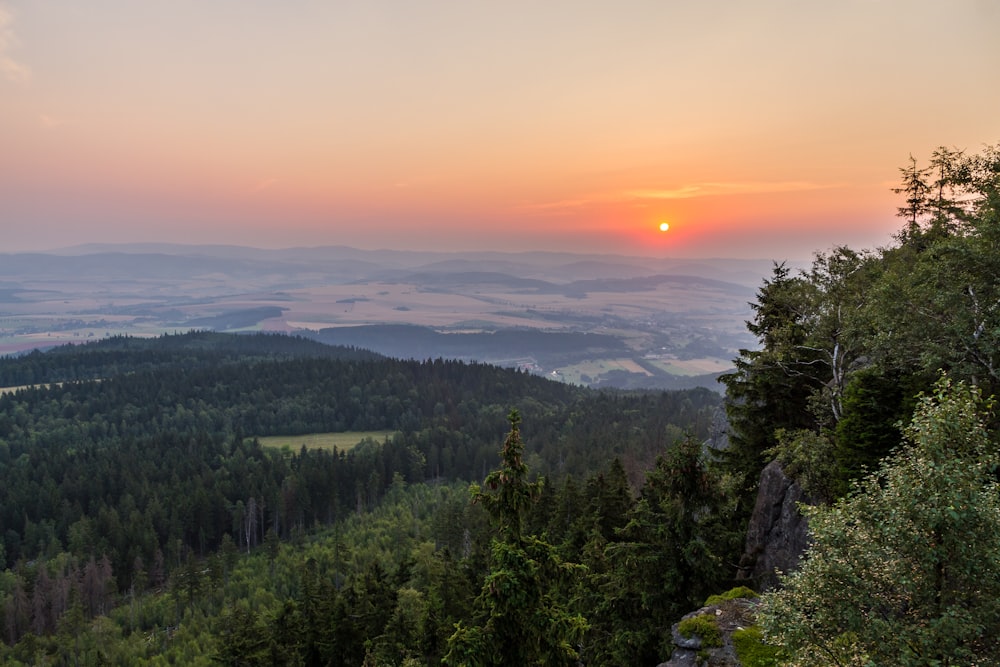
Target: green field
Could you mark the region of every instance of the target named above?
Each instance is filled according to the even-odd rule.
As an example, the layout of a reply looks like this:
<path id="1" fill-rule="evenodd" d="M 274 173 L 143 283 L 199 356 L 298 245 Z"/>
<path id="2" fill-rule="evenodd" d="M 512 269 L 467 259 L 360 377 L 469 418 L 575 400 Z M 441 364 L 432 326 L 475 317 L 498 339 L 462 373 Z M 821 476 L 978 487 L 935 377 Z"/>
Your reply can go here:
<path id="1" fill-rule="evenodd" d="M 381 442 L 395 434 L 390 431 L 354 431 L 350 432 L 317 433 L 286 436 L 270 436 L 257 438 L 263 447 L 279 449 L 287 447 L 293 451 L 298 451 L 303 445 L 308 449 L 322 449 L 331 450 L 335 448 L 341 451 L 349 450 L 364 440 L 371 439 L 377 442 Z"/>

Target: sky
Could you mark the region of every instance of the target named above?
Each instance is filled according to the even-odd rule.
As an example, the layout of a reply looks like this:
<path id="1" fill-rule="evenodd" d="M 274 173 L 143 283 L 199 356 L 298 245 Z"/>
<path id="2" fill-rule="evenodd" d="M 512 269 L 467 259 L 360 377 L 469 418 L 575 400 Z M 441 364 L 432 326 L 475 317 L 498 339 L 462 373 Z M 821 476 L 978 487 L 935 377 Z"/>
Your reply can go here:
<path id="1" fill-rule="evenodd" d="M 332 245 L 401 249 L 598 252 L 648 256 L 804 259 L 838 245 L 872 249 L 891 244 L 900 197 L 891 191 L 911 155 L 924 164 L 938 145 L 974 152 L 1000 141 L 1000 3 L 991 0 L 614 0 L 358 0 L 0 0 L 0 253 L 51 249 L 84 243 L 150 242 L 232 244 L 268 248 Z"/>

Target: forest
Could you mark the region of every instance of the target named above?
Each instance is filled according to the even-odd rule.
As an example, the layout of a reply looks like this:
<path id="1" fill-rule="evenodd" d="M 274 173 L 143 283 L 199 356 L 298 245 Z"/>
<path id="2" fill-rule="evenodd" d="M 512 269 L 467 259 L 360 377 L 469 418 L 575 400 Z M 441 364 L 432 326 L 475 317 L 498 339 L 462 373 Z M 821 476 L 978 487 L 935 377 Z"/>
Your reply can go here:
<path id="1" fill-rule="evenodd" d="M 595 392 L 502 368 L 444 360 L 401 361 L 285 336 L 227 336 L 203 331 L 147 340 L 122 337 L 5 359 L 0 364 L 2 384 L 21 387 L 0 396 L 0 456 L 4 640 L 14 646 L 12 657 L 32 664 L 33 646 L 54 634 L 73 609 L 89 621 L 106 613 L 114 617 L 125 597 L 169 597 L 190 567 L 208 571 L 221 554 L 251 554 L 270 543 L 301 543 L 369 515 L 391 498 L 428 505 L 403 531 L 440 533 L 432 542 L 434 558 L 453 558 L 472 567 L 483 521 L 465 508 L 465 488 L 455 482 L 479 480 L 498 462 L 507 413 L 514 406 L 524 415 L 533 444 L 526 458 L 550 481 L 545 493 L 565 499 L 567 525 L 575 521 L 588 473 L 615 464 L 615 483 L 626 492 L 658 454 L 688 435 L 704 439 L 721 399 L 709 389 L 641 394 Z M 256 438 L 309 433 L 382 430 L 396 434 L 382 442 L 363 442 L 347 451 L 263 449 Z M 351 585 L 376 565 L 387 577 L 403 554 L 362 551 L 357 571 L 345 570 Z M 131 629 L 133 634 L 180 626 L 196 604 L 193 588 L 190 603 Z M 360 634 L 359 665 L 365 656 L 363 641 L 378 634 Z"/>
<path id="2" fill-rule="evenodd" d="M 668 659 L 674 647 L 671 626 L 710 597 L 738 585 L 745 534 L 761 470 L 775 458 L 818 504 L 808 513 L 815 540 L 798 571 L 760 599 L 760 639 L 738 656 L 744 665 L 997 664 L 1000 605 L 1000 516 L 996 418 L 991 405 L 1000 377 L 1000 146 L 974 154 L 942 147 L 924 167 L 915 160 L 901 170 L 902 226 L 892 246 L 872 250 L 834 249 L 818 253 L 809 269 L 795 274 L 779 262 L 755 295 L 748 327 L 759 345 L 739 352 L 722 397 L 714 391 L 596 391 L 483 364 L 436 359 L 400 360 L 288 336 L 192 332 L 151 339 L 121 337 L 0 360 L 0 467 L 0 629 L 4 664 L 459 665 L 656 665 Z M 391 435 L 343 450 L 266 449 L 258 439 L 266 436 L 379 430 Z M 712 429 L 723 411 L 728 416 L 728 446 L 719 449 Z M 851 597 L 836 588 L 849 575 Z"/>

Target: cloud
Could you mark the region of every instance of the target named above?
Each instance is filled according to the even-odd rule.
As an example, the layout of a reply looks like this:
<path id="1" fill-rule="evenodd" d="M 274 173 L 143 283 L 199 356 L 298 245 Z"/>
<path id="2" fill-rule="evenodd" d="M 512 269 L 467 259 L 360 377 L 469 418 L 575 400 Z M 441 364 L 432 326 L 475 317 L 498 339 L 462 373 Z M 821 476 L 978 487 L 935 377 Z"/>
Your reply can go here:
<path id="1" fill-rule="evenodd" d="M 12 28 L 13 20 L 13 15 L 4 8 L 0 6 L 0 76 L 17 83 L 28 81 L 31 77 L 31 73 L 28 68 L 11 57 L 8 52 L 16 45 L 17 40 Z"/>
<path id="2" fill-rule="evenodd" d="M 548 202 L 523 204 L 517 207 L 522 210 L 527 210 L 555 215 L 559 215 L 575 211 L 603 201 L 610 201 L 606 198 L 594 197 L 592 198 L 586 198 Z"/>
<path id="3" fill-rule="evenodd" d="M 647 188 L 587 195 L 581 198 L 547 202 L 524 204 L 517 208 L 547 215 L 561 215 L 572 214 L 589 207 L 627 202 L 636 207 L 644 207 L 648 201 L 659 200 L 688 199 L 704 197 L 793 192 L 809 191 L 842 187 L 842 183 L 822 184 L 800 181 L 786 181 L 784 182 L 707 182 L 687 184 L 669 188 Z"/>
<path id="4" fill-rule="evenodd" d="M 786 182 L 710 182 L 689 184 L 667 189 L 644 189 L 629 191 L 626 196 L 638 199 L 686 199 L 700 197 L 808 191 L 840 187 L 840 184 L 821 184 L 797 181 Z"/>

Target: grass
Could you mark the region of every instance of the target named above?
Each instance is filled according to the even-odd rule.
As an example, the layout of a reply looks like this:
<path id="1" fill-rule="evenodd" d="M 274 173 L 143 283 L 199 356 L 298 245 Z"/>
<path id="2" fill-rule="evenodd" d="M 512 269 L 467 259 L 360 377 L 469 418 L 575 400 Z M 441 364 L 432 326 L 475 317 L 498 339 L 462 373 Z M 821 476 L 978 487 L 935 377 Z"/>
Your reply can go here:
<path id="1" fill-rule="evenodd" d="M 681 360 L 677 359 L 654 359 L 648 360 L 651 364 L 673 375 L 688 376 L 693 376 L 732 370 L 734 365 L 732 359 L 712 358 L 705 358 Z"/>
<path id="2" fill-rule="evenodd" d="M 726 601 L 736 599 L 756 599 L 760 595 L 746 586 L 740 586 L 718 595 L 712 595 L 705 601 L 704 606 L 719 605 Z"/>
<path id="3" fill-rule="evenodd" d="M 393 436 L 395 432 L 387 431 L 351 431 L 347 432 L 316 433 L 285 436 L 268 436 L 258 438 L 262 446 L 277 449 L 287 447 L 293 451 L 298 451 L 303 445 L 308 449 L 318 449 L 346 451 L 351 449 L 362 441 L 368 439 L 380 442 Z"/>

